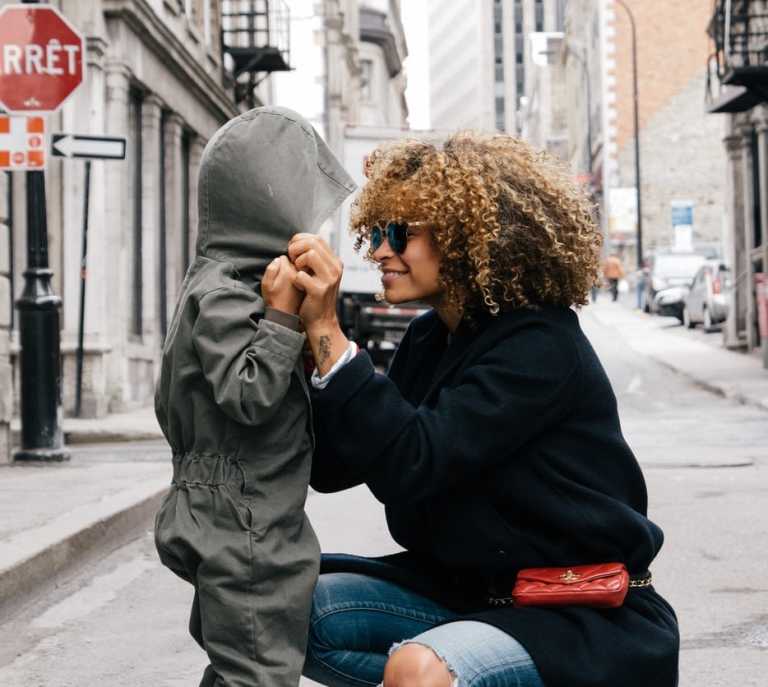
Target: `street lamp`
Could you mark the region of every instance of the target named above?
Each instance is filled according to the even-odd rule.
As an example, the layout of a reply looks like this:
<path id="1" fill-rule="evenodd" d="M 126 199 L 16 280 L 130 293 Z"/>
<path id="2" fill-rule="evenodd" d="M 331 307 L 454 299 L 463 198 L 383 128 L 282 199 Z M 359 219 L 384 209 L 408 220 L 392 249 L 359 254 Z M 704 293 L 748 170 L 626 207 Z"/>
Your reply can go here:
<path id="1" fill-rule="evenodd" d="M 631 29 L 633 84 L 634 134 L 635 156 L 636 213 L 637 237 L 637 264 L 638 270 L 642 270 L 643 266 L 642 232 L 641 174 L 639 135 L 639 110 L 638 87 L 636 30 L 634 16 L 624 0 L 615 0 L 626 12 L 630 22 Z"/>

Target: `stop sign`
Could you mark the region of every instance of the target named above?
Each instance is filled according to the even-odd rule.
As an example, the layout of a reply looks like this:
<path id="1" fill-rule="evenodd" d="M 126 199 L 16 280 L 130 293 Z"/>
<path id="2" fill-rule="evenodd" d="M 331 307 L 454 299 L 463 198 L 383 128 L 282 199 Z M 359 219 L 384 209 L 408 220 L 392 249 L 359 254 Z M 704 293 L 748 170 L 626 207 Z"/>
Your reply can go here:
<path id="1" fill-rule="evenodd" d="M 49 112 L 57 110 L 72 92 L 81 84 L 84 74 L 84 42 L 82 37 L 53 6 L 42 5 L 38 6 L 27 4 L 3 6 L 0 10 L 0 106 L 12 113 Z"/>

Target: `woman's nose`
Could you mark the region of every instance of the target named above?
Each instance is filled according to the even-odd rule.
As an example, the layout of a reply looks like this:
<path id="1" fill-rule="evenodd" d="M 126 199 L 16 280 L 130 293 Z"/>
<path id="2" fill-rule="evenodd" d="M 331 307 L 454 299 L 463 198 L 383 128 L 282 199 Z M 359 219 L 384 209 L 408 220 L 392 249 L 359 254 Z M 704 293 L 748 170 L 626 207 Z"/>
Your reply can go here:
<path id="1" fill-rule="evenodd" d="M 378 248 L 374 251 L 372 255 L 373 259 L 377 262 L 381 262 L 387 258 L 391 258 L 394 254 L 392 250 L 387 237 L 385 236 L 382 241 Z"/>

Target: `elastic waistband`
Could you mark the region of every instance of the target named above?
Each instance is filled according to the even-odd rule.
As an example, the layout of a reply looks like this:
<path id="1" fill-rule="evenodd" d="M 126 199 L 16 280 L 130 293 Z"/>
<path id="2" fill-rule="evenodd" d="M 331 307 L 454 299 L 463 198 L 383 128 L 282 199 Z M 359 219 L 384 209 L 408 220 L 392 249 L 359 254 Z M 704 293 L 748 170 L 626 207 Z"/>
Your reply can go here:
<path id="1" fill-rule="evenodd" d="M 172 484 L 179 486 L 190 484 L 202 484 L 212 486 L 216 486 L 235 481 L 243 482 L 245 477 L 242 466 L 236 459 L 226 456 L 191 454 L 173 455 L 173 473 Z"/>

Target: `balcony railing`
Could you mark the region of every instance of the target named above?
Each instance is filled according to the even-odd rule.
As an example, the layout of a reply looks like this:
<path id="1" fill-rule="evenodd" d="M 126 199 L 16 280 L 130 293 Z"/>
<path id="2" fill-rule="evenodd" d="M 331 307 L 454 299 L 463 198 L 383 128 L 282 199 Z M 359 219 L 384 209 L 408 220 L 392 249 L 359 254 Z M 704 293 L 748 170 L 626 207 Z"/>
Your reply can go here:
<path id="1" fill-rule="evenodd" d="M 290 20 L 289 9 L 284 0 L 224 0 L 222 8 L 222 46 L 224 51 L 231 56 L 234 66 L 233 72 L 236 80 L 242 75 L 247 74 L 253 83 L 255 74 L 290 70 L 289 62 L 290 52 Z"/>
<path id="2" fill-rule="evenodd" d="M 715 73 L 722 84 L 743 86 L 749 89 L 758 91 L 762 94 L 768 94 L 768 2 L 764 0 L 715 0 L 715 6 L 709 29 L 709 34 L 714 44 L 714 52 L 712 60 Z"/>

